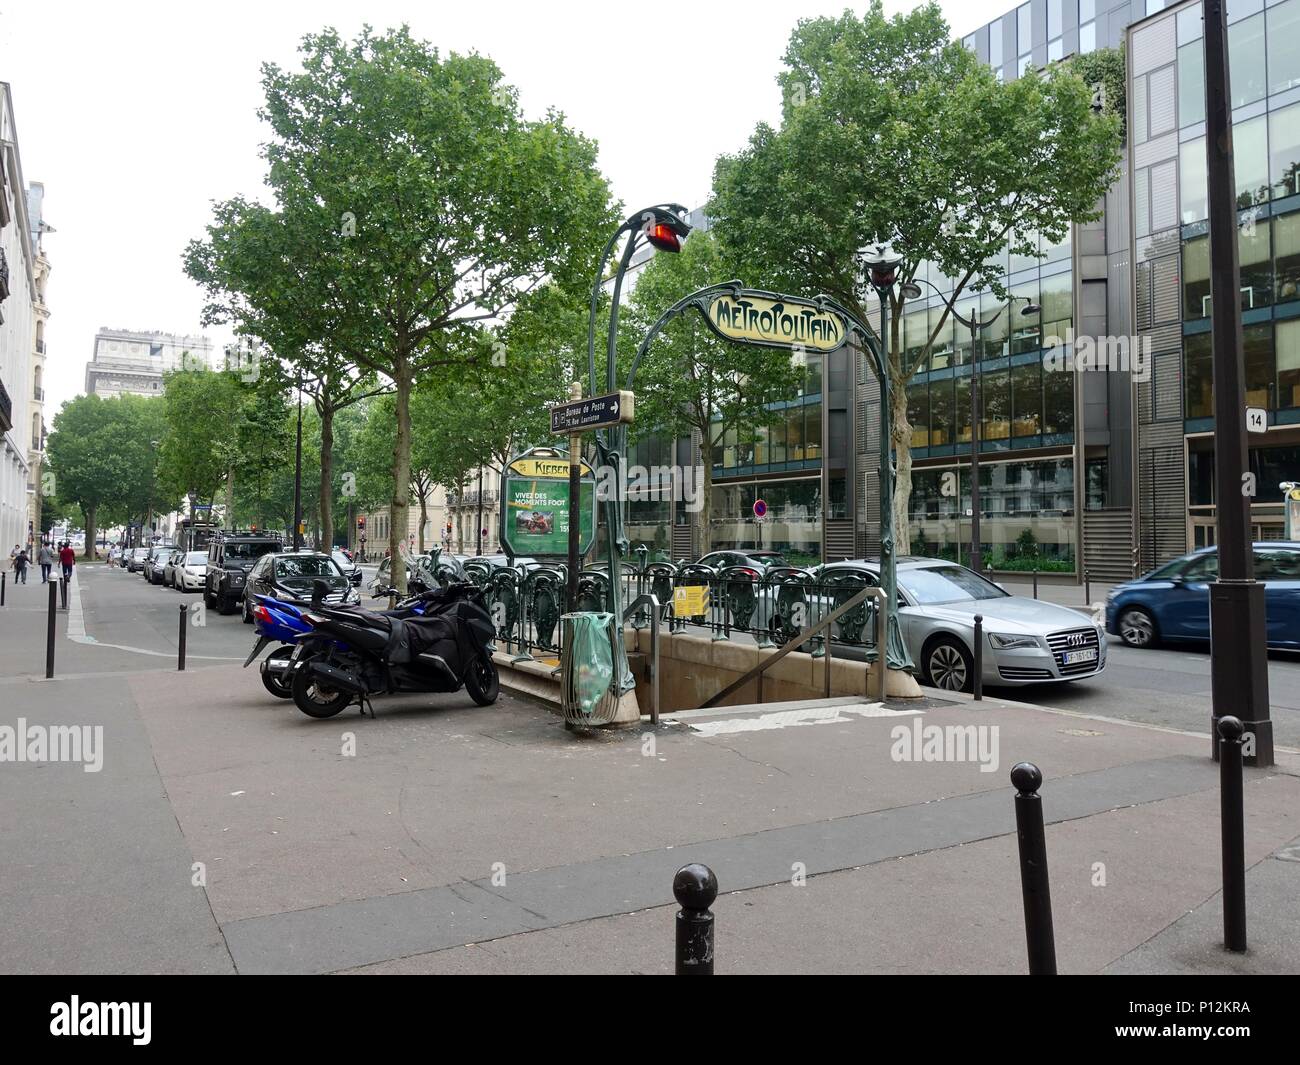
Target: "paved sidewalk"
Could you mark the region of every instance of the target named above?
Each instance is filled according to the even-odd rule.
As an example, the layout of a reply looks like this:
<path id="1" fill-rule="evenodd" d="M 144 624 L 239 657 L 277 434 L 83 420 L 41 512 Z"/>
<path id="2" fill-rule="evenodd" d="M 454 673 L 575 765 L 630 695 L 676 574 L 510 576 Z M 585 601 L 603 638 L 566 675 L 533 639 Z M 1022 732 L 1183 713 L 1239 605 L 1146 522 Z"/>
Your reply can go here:
<path id="1" fill-rule="evenodd" d="M 932 699 L 891 708 L 863 702 L 685 713 L 653 730 L 579 737 L 540 706 L 508 696 L 479 709 L 465 695 L 380 699 L 375 720 L 354 713 L 319 722 L 265 693 L 252 670 L 217 664 L 184 672 L 140 667 L 148 658 L 64 642 L 61 679 L 0 677 L 1 720 L 103 726 L 104 770 L 96 775 L 74 765 L 0 764 L 0 844 L 9 872 L 0 881 L 0 953 L 10 971 L 319 972 L 353 971 L 666 972 L 672 962 L 672 872 L 687 861 L 708 861 L 719 877 L 719 972 L 1024 972 L 1025 962 L 1010 766 L 1023 758 L 1039 763 L 1061 971 L 1294 971 L 1300 907 L 1289 849 L 1300 836 L 1300 758 L 1245 775 L 1252 953 L 1231 959 L 1218 948 L 1218 775 L 1201 737 L 1006 702 Z M 985 759 L 904 761 L 916 728 L 984 726 Z M 0 614 L 5 655 L 42 660 L 43 627 L 19 611 Z M 219 619 L 217 631 L 245 638 L 237 619 Z"/>

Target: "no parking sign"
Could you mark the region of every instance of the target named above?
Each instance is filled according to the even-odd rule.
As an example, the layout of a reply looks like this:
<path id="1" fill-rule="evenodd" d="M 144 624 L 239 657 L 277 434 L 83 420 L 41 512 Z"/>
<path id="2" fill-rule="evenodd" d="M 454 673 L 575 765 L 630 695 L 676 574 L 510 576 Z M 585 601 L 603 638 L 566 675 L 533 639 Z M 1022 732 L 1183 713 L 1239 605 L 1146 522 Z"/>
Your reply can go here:
<path id="1" fill-rule="evenodd" d="M 766 516 L 768 509 L 766 501 L 760 498 L 753 503 L 753 515 L 760 520 Z"/>

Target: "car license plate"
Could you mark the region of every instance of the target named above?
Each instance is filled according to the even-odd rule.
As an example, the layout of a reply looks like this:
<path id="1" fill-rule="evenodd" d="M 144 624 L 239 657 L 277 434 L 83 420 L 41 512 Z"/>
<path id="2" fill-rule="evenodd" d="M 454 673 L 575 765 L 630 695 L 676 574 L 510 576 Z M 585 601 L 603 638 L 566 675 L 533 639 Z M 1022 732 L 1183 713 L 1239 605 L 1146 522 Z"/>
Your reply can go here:
<path id="1" fill-rule="evenodd" d="M 1098 659 L 1098 651 L 1095 647 L 1076 651 L 1068 652 L 1063 653 L 1063 665 L 1070 665 L 1095 661 Z"/>

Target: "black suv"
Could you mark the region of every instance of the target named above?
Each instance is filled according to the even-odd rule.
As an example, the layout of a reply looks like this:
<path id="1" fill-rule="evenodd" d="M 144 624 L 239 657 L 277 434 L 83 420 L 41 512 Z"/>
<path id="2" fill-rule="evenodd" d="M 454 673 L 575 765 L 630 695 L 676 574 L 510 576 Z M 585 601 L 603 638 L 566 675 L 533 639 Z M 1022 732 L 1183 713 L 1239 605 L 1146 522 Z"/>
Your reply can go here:
<path id="1" fill-rule="evenodd" d="M 214 607 L 222 614 L 230 614 L 237 609 L 242 599 L 248 574 L 257 559 L 266 554 L 284 550 L 280 537 L 259 533 L 233 533 L 218 534 L 209 544 L 207 570 L 204 587 L 204 602 L 210 608 Z"/>

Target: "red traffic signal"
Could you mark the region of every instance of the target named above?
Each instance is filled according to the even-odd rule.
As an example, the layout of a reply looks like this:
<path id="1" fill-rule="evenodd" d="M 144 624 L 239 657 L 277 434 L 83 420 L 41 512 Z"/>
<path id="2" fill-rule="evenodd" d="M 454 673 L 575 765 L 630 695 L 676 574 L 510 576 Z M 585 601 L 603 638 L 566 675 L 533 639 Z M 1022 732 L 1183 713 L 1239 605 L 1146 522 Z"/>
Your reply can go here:
<path id="1" fill-rule="evenodd" d="M 366 519 L 364 515 L 358 516 L 357 523 L 359 528 L 365 528 L 366 524 Z"/>
<path id="2" fill-rule="evenodd" d="M 677 233 L 671 226 L 663 222 L 658 222 L 646 230 L 647 239 L 657 250 L 675 253 L 681 251 L 681 241 Z"/>

